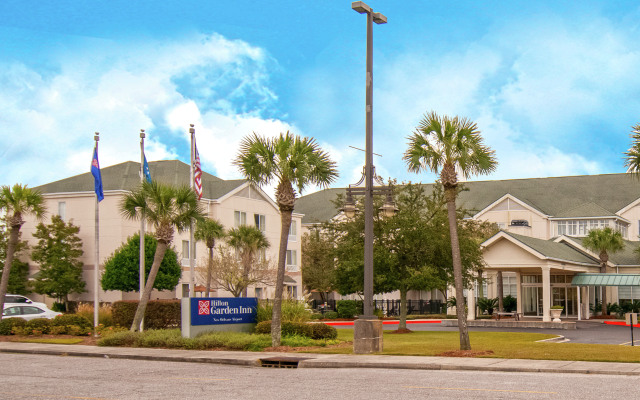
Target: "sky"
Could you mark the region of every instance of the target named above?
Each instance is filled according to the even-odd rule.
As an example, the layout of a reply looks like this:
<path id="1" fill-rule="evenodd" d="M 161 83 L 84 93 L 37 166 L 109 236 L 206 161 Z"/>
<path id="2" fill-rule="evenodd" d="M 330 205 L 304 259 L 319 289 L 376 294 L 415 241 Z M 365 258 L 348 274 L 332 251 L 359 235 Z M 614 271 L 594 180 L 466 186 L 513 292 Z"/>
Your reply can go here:
<path id="1" fill-rule="evenodd" d="M 95 132 L 100 132 L 99 156 L 102 167 L 140 158 L 139 130 L 146 129 L 145 151 L 148 160 L 177 159 L 189 163 L 189 124 L 194 124 L 203 169 L 223 179 L 240 179 L 242 174 L 232 164 L 242 138 L 253 133 L 270 137 L 287 131 L 314 138 L 337 164 L 340 174 L 334 188 L 359 181 L 365 154 L 351 147 L 365 148 L 365 85 L 366 17 L 352 10 L 350 0 L 299 1 L 191 0 L 135 1 L 3 0 L 0 4 L 0 185 L 26 184 L 32 187 L 89 171 Z M 495 150 L 499 165 L 494 173 L 473 180 L 507 179 L 625 172 L 622 153 L 630 147 L 630 128 L 640 122 L 640 5 L 634 1 L 492 1 L 370 0 L 366 3 L 389 19 L 387 24 L 373 26 L 373 138 L 377 175 L 401 181 L 432 182 L 438 177 L 431 173 L 410 173 L 401 158 L 407 147 L 407 139 L 427 112 L 464 117 L 476 122 L 487 145 Z"/>

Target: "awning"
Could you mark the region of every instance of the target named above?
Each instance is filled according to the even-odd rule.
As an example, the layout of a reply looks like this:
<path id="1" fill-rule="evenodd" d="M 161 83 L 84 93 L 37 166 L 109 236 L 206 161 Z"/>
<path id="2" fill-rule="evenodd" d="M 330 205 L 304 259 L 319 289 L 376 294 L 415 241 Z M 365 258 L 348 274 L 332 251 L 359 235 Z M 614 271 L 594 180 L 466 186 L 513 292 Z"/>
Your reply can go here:
<path id="1" fill-rule="evenodd" d="M 572 286 L 640 286 L 640 274 L 624 274 L 603 273 L 599 274 L 578 274 L 574 276 L 571 282 Z"/>

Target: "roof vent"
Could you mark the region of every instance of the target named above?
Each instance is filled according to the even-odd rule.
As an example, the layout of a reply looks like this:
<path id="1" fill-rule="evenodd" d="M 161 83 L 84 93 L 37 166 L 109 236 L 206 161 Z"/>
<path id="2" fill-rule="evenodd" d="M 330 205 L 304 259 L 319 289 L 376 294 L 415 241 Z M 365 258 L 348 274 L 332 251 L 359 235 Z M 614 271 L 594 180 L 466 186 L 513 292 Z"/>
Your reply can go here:
<path id="1" fill-rule="evenodd" d="M 529 226 L 529 224 L 527 220 L 519 219 L 514 219 L 516 220 L 512 220 L 510 224 L 512 226 Z"/>

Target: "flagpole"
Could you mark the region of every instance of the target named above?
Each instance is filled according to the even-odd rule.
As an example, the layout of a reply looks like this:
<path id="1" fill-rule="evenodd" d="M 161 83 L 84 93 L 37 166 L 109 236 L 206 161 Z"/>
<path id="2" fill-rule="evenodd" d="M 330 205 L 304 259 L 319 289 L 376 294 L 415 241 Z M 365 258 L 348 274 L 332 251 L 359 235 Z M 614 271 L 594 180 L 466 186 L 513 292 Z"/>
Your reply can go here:
<path id="1" fill-rule="evenodd" d="M 195 276 L 194 272 L 195 266 L 195 254 L 194 231 L 194 221 L 195 220 L 191 219 L 190 228 L 190 250 L 189 252 L 190 270 L 189 297 L 195 297 Z M 194 124 L 190 124 L 189 132 L 191 137 L 191 156 L 190 179 L 190 185 L 192 190 L 194 190 L 194 147 L 195 131 Z"/>
<path id="2" fill-rule="evenodd" d="M 98 277 L 99 273 L 99 201 L 100 201 L 98 193 L 96 191 L 95 198 L 96 198 L 95 205 L 95 248 L 94 271 L 94 328 L 97 328 L 99 321 L 99 281 Z M 94 153 L 97 157 L 98 144 L 99 140 L 99 132 L 95 132 L 94 141 L 95 139 L 95 146 Z M 97 336 L 97 330 L 94 329 L 94 335 Z"/>
<path id="3" fill-rule="evenodd" d="M 145 283 L 145 260 L 146 262 L 145 253 L 145 224 L 144 211 L 142 211 L 140 220 L 139 257 L 139 294 L 140 300 L 142 299 Z M 140 178 L 141 184 L 143 183 L 145 178 L 144 165 L 145 158 L 144 153 L 144 148 L 145 130 L 141 128 L 140 133 L 141 162 L 140 165 Z M 142 332 L 144 327 L 144 318 L 143 316 L 139 327 L 139 331 Z"/>

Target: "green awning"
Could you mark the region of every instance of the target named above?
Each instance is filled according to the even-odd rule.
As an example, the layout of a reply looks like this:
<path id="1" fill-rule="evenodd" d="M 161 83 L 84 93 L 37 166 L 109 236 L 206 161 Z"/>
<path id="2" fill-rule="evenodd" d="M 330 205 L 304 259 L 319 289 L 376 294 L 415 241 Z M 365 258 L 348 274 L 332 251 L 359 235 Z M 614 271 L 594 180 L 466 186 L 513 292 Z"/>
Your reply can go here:
<path id="1" fill-rule="evenodd" d="M 640 286 L 640 274 L 621 274 L 604 273 L 600 274 L 578 274 L 574 276 L 571 282 L 572 286 Z"/>

